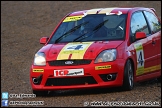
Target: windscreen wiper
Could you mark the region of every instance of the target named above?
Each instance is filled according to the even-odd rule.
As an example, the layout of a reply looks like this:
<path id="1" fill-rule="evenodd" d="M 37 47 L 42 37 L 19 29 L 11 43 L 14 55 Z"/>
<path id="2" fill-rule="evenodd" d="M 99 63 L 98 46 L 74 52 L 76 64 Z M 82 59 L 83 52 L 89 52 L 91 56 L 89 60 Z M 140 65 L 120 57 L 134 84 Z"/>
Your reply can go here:
<path id="1" fill-rule="evenodd" d="M 95 31 L 99 30 L 107 21 L 108 23 L 108 19 L 104 21 L 99 24 L 92 30 L 93 32 L 92 31 L 90 35 L 93 35 L 91 34 L 95 33 Z M 87 37 L 90 37 L 88 36 L 84 36 L 84 35 L 89 33 L 90 32 L 83 34 L 72 41 L 75 42 L 77 40 L 79 41 Z M 80 40 L 77 39 L 81 38 Z"/>
<path id="2" fill-rule="evenodd" d="M 89 33 L 90 32 L 86 33 L 85 33 L 74 39 L 73 42 L 77 42 L 75 41 L 78 40 L 80 38 L 85 39 L 83 38 L 89 37 L 84 35 Z"/>
<path id="3" fill-rule="evenodd" d="M 55 40 L 55 43 L 57 43 L 61 40 L 67 36 L 71 33 L 75 31 L 81 27 L 83 25 L 85 25 L 90 22 L 85 22 L 83 23 L 82 23 L 77 26 L 76 26 L 65 33 L 61 36 Z"/>
<path id="4" fill-rule="evenodd" d="M 101 28 L 108 20 L 109 19 L 106 20 L 102 22 L 93 29 L 93 31 L 95 31 Z"/>

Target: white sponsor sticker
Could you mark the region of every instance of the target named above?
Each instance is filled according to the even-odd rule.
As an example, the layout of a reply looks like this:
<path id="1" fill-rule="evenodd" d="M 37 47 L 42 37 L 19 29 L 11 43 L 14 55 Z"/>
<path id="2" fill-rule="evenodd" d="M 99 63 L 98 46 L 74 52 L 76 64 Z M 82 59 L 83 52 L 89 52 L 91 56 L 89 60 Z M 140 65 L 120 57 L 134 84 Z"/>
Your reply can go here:
<path id="1" fill-rule="evenodd" d="M 82 69 L 63 69 L 61 70 L 54 70 L 54 75 L 55 77 L 68 76 L 77 76 L 84 75 L 84 70 Z"/>

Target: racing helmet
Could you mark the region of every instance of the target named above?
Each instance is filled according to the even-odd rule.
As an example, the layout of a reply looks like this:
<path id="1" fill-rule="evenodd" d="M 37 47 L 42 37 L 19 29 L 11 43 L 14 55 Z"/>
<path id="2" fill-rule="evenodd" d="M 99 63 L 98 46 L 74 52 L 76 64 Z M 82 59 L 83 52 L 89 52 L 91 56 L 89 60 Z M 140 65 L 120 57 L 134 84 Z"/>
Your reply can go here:
<path id="1" fill-rule="evenodd" d="M 81 26 L 81 32 L 82 34 L 87 33 L 93 30 L 92 26 L 90 25 L 83 25 L 85 26 Z"/>

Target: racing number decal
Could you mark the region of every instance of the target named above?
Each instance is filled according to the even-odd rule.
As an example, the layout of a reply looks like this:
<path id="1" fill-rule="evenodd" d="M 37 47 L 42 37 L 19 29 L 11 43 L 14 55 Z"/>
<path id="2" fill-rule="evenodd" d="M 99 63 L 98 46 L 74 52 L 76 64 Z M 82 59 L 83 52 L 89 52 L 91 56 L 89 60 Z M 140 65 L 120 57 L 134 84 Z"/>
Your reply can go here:
<path id="1" fill-rule="evenodd" d="M 73 43 L 69 43 L 63 47 L 63 48 L 58 55 L 57 60 L 61 60 L 65 59 L 63 60 L 68 59 L 83 59 L 83 57 L 86 51 L 89 47 L 92 43 L 93 45 L 93 42 L 85 42 L 79 43 L 81 42 L 77 42 Z"/>
<path id="2" fill-rule="evenodd" d="M 139 66 L 143 66 L 143 55 L 142 51 L 140 51 L 138 57 L 138 63 L 141 65 Z"/>
<path id="3" fill-rule="evenodd" d="M 138 44 L 134 44 L 134 45 L 136 52 L 137 62 L 137 66 L 136 75 L 139 75 L 144 74 L 144 61 L 145 63 L 144 59 L 144 55 L 142 43 L 136 43 Z"/>
<path id="4" fill-rule="evenodd" d="M 80 50 L 85 48 L 81 47 L 84 45 L 77 45 L 68 47 L 67 48 L 66 50 Z"/>

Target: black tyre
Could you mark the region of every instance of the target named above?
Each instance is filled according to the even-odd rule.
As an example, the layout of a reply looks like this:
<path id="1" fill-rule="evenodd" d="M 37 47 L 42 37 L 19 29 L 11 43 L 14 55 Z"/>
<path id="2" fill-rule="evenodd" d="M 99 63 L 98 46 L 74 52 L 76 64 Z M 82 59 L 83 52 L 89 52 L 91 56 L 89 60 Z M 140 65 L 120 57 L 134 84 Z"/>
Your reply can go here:
<path id="1" fill-rule="evenodd" d="M 158 82 L 161 83 L 161 76 L 157 78 Z"/>
<path id="2" fill-rule="evenodd" d="M 132 90 L 134 86 L 134 83 L 133 72 L 134 74 L 132 64 L 130 60 L 129 59 L 126 63 L 124 71 L 124 78 L 123 85 L 123 89 L 127 91 Z"/>
<path id="3" fill-rule="evenodd" d="M 48 93 L 48 91 L 39 91 L 33 90 L 33 94 L 36 94 L 36 97 L 41 96 L 46 96 Z"/>

